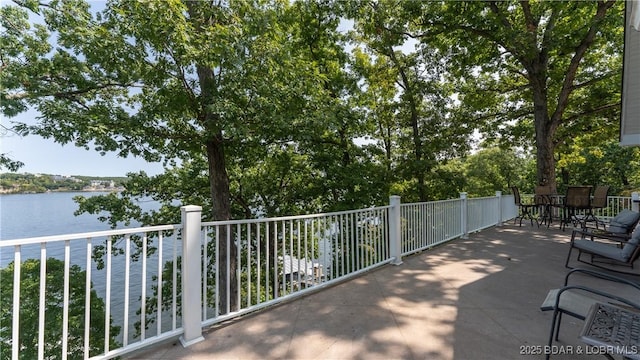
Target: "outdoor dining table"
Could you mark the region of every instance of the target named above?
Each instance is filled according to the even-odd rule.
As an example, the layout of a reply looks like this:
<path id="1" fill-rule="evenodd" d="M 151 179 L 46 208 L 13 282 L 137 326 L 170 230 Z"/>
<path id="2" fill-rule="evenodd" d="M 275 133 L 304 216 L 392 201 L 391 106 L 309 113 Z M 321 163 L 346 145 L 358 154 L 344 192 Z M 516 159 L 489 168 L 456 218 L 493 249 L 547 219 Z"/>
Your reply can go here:
<path id="1" fill-rule="evenodd" d="M 610 359 L 614 359 L 611 354 L 621 355 L 627 359 L 640 359 L 640 312 L 635 309 L 597 302 L 591 306 L 587 316 L 581 333 L 579 337 L 581 341 L 589 345 L 597 347 L 593 351 Z"/>

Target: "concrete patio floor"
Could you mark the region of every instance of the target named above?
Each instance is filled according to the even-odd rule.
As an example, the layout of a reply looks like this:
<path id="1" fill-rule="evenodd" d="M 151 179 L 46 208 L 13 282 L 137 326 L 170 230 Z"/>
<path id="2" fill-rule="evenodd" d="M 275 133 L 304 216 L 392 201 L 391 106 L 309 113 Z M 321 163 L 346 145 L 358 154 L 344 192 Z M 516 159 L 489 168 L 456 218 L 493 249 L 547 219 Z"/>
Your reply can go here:
<path id="1" fill-rule="evenodd" d="M 177 341 L 160 344 L 128 357 L 134 359 L 417 359 L 543 359 L 544 355 L 532 355 L 527 352 L 547 343 L 552 314 L 538 309 L 549 289 L 561 286 L 567 270 L 564 266 L 571 231 L 560 232 L 557 225 L 550 228 L 525 225 L 518 227 L 511 223 L 470 235 L 468 239 L 458 239 L 430 250 L 403 259 L 403 264 L 396 266 L 389 265 L 354 279 L 272 308 L 205 330 L 205 340 L 186 348 Z M 586 348 L 577 338 L 584 322 L 568 316 L 564 316 L 558 345 Z M 601 359 L 603 355 L 553 355 L 552 359 Z"/>

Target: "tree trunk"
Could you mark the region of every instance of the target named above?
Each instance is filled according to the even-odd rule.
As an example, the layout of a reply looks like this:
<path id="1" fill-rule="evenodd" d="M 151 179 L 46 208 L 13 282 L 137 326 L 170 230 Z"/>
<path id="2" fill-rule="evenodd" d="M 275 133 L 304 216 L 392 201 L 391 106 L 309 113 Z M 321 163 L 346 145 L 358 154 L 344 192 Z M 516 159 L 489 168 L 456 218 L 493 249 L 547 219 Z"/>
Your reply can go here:
<path id="1" fill-rule="evenodd" d="M 400 75 L 401 76 L 402 86 L 405 92 L 405 96 L 408 100 L 408 104 L 410 112 L 410 122 L 412 130 L 412 137 L 414 148 L 415 163 L 411 166 L 413 175 L 416 177 L 417 183 L 417 189 L 419 201 L 426 201 L 427 195 L 426 197 L 425 174 L 426 170 L 423 163 L 423 144 L 420 132 L 419 124 L 418 101 L 411 82 L 406 72 L 404 67 L 397 58 L 393 49 L 390 45 L 388 51 L 388 56 L 397 68 Z"/>
<path id="2" fill-rule="evenodd" d="M 207 141 L 206 146 L 209 174 L 210 190 L 212 202 L 212 215 L 214 220 L 228 220 L 231 218 L 230 211 L 230 199 L 229 180 L 226 170 L 225 157 L 222 136 L 220 133 L 212 140 Z M 219 262 L 216 267 L 219 274 L 220 284 L 218 284 L 220 303 L 220 313 L 227 313 L 227 308 L 231 311 L 237 310 L 237 248 L 232 228 L 221 226 L 218 232 L 218 240 Z"/>
<path id="3" fill-rule="evenodd" d="M 557 184 L 555 174 L 556 167 L 554 155 L 555 145 L 553 140 L 554 132 L 552 130 L 551 121 L 548 114 L 546 96 L 544 89 L 534 89 L 534 105 L 535 137 L 537 156 L 537 185 L 550 186 L 554 193 L 557 188 Z"/>
<path id="4" fill-rule="evenodd" d="M 229 178 L 226 169 L 226 164 L 224 148 L 224 140 L 218 115 L 208 110 L 208 105 L 216 101 L 215 95 L 217 86 L 216 75 L 211 67 L 196 63 L 196 68 L 200 90 L 198 101 L 193 105 L 197 107 L 197 118 L 203 127 L 207 157 L 211 200 L 211 213 L 213 220 L 227 220 L 231 218 Z M 237 250 L 238 252 L 232 227 L 221 226 L 218 230 L 218 262 L 215 267 L 219 275 L 220 283 L 216 284 L 218 289 L 220 302 L 219 307 L 221 314 L 237 310 Z M 217 21 L 212 15 L 201 11 L 196 1 L 187 1 L 186 3 L 191 21 L 199 32 L 203 31 L 204 26 L 212 26 Z"/>

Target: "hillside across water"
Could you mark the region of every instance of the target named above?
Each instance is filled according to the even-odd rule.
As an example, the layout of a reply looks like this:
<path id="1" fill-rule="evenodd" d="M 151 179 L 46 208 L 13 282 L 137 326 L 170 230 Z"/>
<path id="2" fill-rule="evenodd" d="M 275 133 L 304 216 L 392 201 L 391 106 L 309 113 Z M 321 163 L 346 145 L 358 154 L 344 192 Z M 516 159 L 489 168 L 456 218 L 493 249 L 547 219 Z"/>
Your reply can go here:
<path id="1" fill-rule="evenodd" d="M 127 178 L 123 177 L 96 177 L 75 175 L 69 176 L 47 174 L 13 173 L 2 173 L 0 176 L 0 194 L 33 193 L 41 193 L 55 191 L 121 191 Z"/>

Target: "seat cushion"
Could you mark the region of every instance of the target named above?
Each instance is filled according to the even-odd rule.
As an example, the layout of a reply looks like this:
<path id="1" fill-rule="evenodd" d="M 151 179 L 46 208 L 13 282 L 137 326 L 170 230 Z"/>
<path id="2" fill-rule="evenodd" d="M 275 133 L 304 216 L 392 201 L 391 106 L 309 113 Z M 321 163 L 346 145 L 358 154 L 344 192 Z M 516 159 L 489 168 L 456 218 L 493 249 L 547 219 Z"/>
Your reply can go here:
<path id="1" fill-rule="evenodd" d="M 632 254 L 627 251 L 627 253 L 623 254 L 623 250 L 614 245 L 590 240 L 583 239 L 574 240 L 574 247 L 584 251 L 590 253 L 604 257 L 622 262 L 627 262 Z M 633 250 L 631 248 L 631 253 Z"/>

